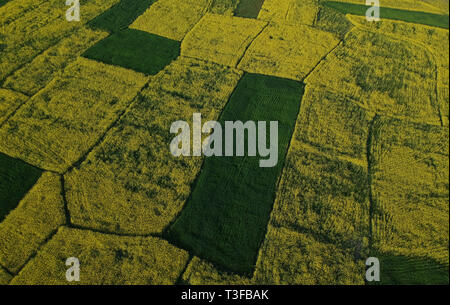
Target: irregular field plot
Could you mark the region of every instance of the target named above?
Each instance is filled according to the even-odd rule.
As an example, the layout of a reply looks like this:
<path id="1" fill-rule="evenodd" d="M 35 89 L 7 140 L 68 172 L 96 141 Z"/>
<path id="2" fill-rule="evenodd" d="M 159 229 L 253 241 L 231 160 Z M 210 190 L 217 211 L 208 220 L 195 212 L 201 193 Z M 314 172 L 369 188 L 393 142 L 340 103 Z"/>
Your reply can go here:
<path id="1" fill-rule="evenodd" d="M 61 193 L 61 184 L 59 175 L 48 173 L 43 174 L 36 183 L 21 201 L 16 209 L 12 211 L 0 225 L 0 264 L 6 267 L 12 272 L 18 272 L 20 269 L 55 230 L 61 225 L 65 223 L 65 215 L 63 199 Z"/>
<path id="2" fill-rule="evenodd" d="M 379 34 L 358 29 L 354 29 L 346 38 L 343 45 L 339 47 L 326 58 L 306 79 L 306 84 L 325 87 L 359 103 L 364 107 L 378 113 L 405 118 L 409 120 L 425 122 L 432 124 L 440 124 L 439 114 L 436 95 L 436 76 L 435 63 L 431 54 L 423 48 Z"/>
<path id="3" fill-rule="evenodd" d="M 249 18 L 257 18 L 262 6 L 264 2 L 264 0 L 239 0 L 237 7 L 234 13 L 234 15 L 238 17 Z"/>
<path id="4" fill-rule="evenodd" d="M 326 241 L 314 235 L 269 225 L 268 231 L 265 241 L 262 245 L 253 281 L 258 284 L 279 285 L 293 284 L 304 285 L 363 285 L 364 281 L 365 267 L 362 259 L 356 260 L 353 249 L 351 247 L 344 249 L 335 244 L 326 242 Z"/>
<path id="5" fill-rule="evenodd" d="M 404 23 L 396 21 L 384 20 L 381 22 L 366 22 L 365 17 L 351 16 L 350 21 L 357 26 L 365 28 L 369 30 L 379 32 L 380 34 L 389 35 L 408 42 L 408 43 L 417 45 L 421 48 L 424 48 L 434 56 L 436 67 L 437 65 L 437 97 L 443 124 L 448 126 L 448 118 L 449 100 L 448 96 L 449 80 L 449 30 L 434 28 L 418 24 Z"/>
<path id="6" fill-rule="evenodd" d="M 291 137 L 303 92 L 303 84 L 295 81 L 257 75 L 246 74 L 240 82 L 223 112 L 219 121 L 223 127 L 225 121 L 279 121 L 279 138 L 278 163 L 273 167 L 259 168 L 259 157 L 210 157 L 206 159 L 193 191 L 180 216 L 169 229 L 168 238 L 184 248 L 191 250 L 194 254 L 211 261 L 234 272 L 249 273 L 253 270 L 258 250 L 264 236 L 273 201 L 279 175 L 284 164 L 284 157 Z"/>
<path id="7" fill-rule="evenodd" d="M 0 153 L 0 223 L 10 211 L 14 209 L 22 198 L 37 181 L 42 173 L 42 171 L 20 160 L 12 158 Z"/>
<path id="8" fill-rule="evenodd" d="M 239 68 L 249 72 L 301 80 L 317 65 L 322 58 L 338 44 L 338 39 L 332 34 L 301 25 L 291 26 L 287 25 L 271 24 L 256 39 L 251 45 L 239 65 Z"/>
<path id="9" fill-rule="evenodd" d="M 265 0 L 259 14 L 258 19 L 279 23 L 294 24 L 304 24 L 312 26 L 316 21 L 320 6 L 319 5 L 318 0 L 286 0 L 282 1 L 276 0 Z"/>
<path id="10" fill-rule="evenodd" d="M 127 29 L 113 34 L 95 45 L 82 54 L 83 56 L 91 59 L 118 66 L 135 70 L 136 71 L 152 75 L 156 74 L 180 54 L 180 43 L 163 37 L 132 29 Z"/>
<path id="11" fill-rule="evenodd" d="M 3 89 L 0 88 L 0 126 L 5 122 L 7 118 L 11 115 L 28 99 L 27 97 L 23 95 L 9 90 Z"/>
<path id="12" fill-rule="evenodd" d="M 62 76 L 55 79 L 44 89 L 27 102 L 20 110 L 6 122 L 0 130 L 0 145 L 3 151 L 11 156 L 18 157 L 40 168 L 62 172 L 72 165 L 92 147 L 109 127 L 115 121 L 128 105 L 147 80 L 144 75 L 128 70 L 80 58 L 74 63 L 67 67 Z"/>
<path id="13" fill-rule="evenodd" d="M 96 233 L 91 231 L 72 229 L 62 227 L 57 233 L 22 270 L 13 280 L 10 284 L 35 284 L 56 285 L 79 284 L 83 285 L 101 284 L 105 285 L 144 284 L 162 285 L 174 284 L 187 262 L 189 253 L 170 245 L 167 241 L 152 237 L 128 237 Z M 67 282 L 65 275 L 68 267 L 65 266 L 65 260 L 70 257 L 75 257 L 79 259 L 82 270 L 79 282 Z"/>
<path id="14" fill-rule="evenodd" d="M 130 27 L 131 28 L 147 32 L 175 40 L 181 41 L 184 37 L 196 24 L 206 12 L 210 1 L 208 0 L 185 0 L 181 1 L 175 0 L 158 0 L 155 4 L 150 7 L 147 11 L 136 19 Z"/>
<path id="15" fill-rule="evenodd" d="M 107 36 L 107 32 L 95 31 L 83 27 L 70 36 L 63 39 L 58 43 L 33 59 L 34 60 L 17 71 L 5 80 L 4 86 L 31 96 L 43 88 L 56 76 L 61 74 L 65 67 L 76 60 L 79 55 L 87 49 L 99 41 Z"/>
<path id="16" fill-rule="evenodd" d="M 67 198 L 73 224 L 109 231 L 132 233 L 161 233 L 180 211 L 191 191 L 191 185 L 201 167 L 201 158 L 187 157 L 176 158 L 170 152 L 170 142 L 175 135 L 170 133 L 171 124 L 179 120 L 192 121 L 192 113 L 201 112 L 204 120 L 216 120 L 240 78 L 240 72 L 214 64 L 208 64 L 204 62 L 180 57 L 155 77 L 139 95 L 135 103 L 125 115 L 107 135 L 105 139 L 88 157 L 79 170 L 75 169 L 66 176 Z"/>
<path id="17" fill-rule="evenodd" d="M 145 10 L 157 0 L 122 0 L 100 15 L 88 22 L 89 26 L 111 32 L 117 32 L 125 29 L 138 17 L 145 12 Z"/>
<path id="18" fill-rule="evenodd" d="M 302 105 L 298 121 L 298 132 L 295 133 L 296 140 L 309 145 L 314 149 L 326 154 L 333 156 L 347 157 L 362 166 L 367 167 L 366 147 L 369 134 L 369 127 L 372 116 L 362 108 L 337 94 L 331 92 L 324 88 L 307 86 L 302 101 Z"/>
<path id="19" fill-rule="evenodd" d="M 395 8 L 380 7 L 380 18 L 398 20 L 407 22 L 416 23 L 438 27 L 449 29 L 449 15 L 440 15 L 423 12 L 407 10 L 393 9 Z M 369 6 L 358 4 L 344 3 L 332 1 L 328 1 L 323 3 L 330 7 L 340 11 L 346 14 L 351 14 L 363 16 L 366 16 L 366 12 Z"/>
<path id="20" fill-rule="evenodd" d="M 67 22 L 65 15 L 67 8 L 64 1 L 57 0 L 43 1 L 24 0 L 22 1 L 12 1 L 6 6 L 0 9 L 0 44 L 3 45 L 0 58 L 0 83 L 13 72 L 31 60 L 45 50 L 54 45 L 62 39 L 72 35 L 75 30 L 84 26 L 84 23 L 106 10 L 119 0 L 93 0 L 83 4 L 83 16 L 80 22 Z"/>
<path id="21" fill-rule="evenodd" d="M 375 207 L 374 211 L 373 227 L 374 251 L 393 257 L 403 256 L 412 258 L 410 269 L 407 264 L 398 267 L 404 273 L 398 272 L 404 282 L 409 283 L 408 277 L 414 274 L 414 258 L 422 258 L 426 261 L 434 261 L 447 267 L 447 283 L 448 285 L 449 233 L 449 186 L 448 182 L 449 164 L 449 132 L 447 128 L 409 123 L 391 119 L 378 118 L 375 124 L 371 148 L 372 188 Z M 445 282 L 445 278 L 441 278 L 438 283 Z M 435 270 L 430 270 L 429 278 Z M 422 279 L 425 283 L 427 278 Z"/>
<path id="22" fill-rule="evenodd" d="M 225 65 L 232 66 L 236 66 L 246 50 L 246 49 L 254 39 L 262 30 L 266 23 L 261 21 L 250 19 L 217 15 L 207 14 L 200 21 L 191 32 L 188 33 L 182 43 L 181 48 L 182 55 L 201 59 L 214 62 Z"/>

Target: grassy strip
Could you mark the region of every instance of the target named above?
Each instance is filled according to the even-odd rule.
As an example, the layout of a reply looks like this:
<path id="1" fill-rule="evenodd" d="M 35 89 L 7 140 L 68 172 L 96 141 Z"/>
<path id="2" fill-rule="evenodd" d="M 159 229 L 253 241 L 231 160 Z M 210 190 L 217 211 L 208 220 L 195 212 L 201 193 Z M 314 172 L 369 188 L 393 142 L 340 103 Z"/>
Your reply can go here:
<path id="1" fill-rule="evenodd" d="M 102 29 L 111 32 L 117 32 L 121 30 L 126 29 L 135 19 L 145 12 L 146 9 L 153 4 L 157 0 L 123 0 L 118 3 L 102 14 L 98 16 L 89 22 L 88 21 L 88 25 L 94 28 Z"/>
<path id="2" fill-rule="evenodd" d="M 285 155 L 293 130 L 304 86 L 301 82 L 254 74 L 246 74 L 239 83 L 219 121 L 224 126 L 224 121 L 279 121 L 279 154 L 277 166 L 270 168 L 259 168 L 259 157 L 211 157 L 206 159 L 196 185 L 181 215 L 168 231 L 169 239 L 191 251 L 196 255 L 206 258 L 218 265 L 240 273 L 249 273 L 253 270 L 259 246 L 264 236 L 273 202 L 278 178 L 283 167 Z"/>
<path id="3" fill-rule="evenodd" d="M 262 7 L 264 2 L 264 0 L 240 0 L 235 11 L 234 15 L 238 17 L 251 18 L 257 18 Z"/>
<path id="4" fill-rule="evenodd" d="M 16 207 L 20 200 L 36 182 L 41 175 L 42 171 L 20 160 L 12 158 L 4 154 L 0 153 L 0 221 L 2 221 L 8 213 Z"/>
<path id="5" fill-rule="evenodd" d="M 395 9 L 391 8 L 381 7 L 380 10 L 380 16 L 381 18 L 398 20 L 408 22 L 421 24 L 438 27 L 442 28 L 449 29 L 449 16 L 415 11 Z M 344 13 L 365 16 L 366 12 L 369 6 L 356 4 L 345 3 L 330 1 L 328 1 L 323 4 Z"/>
<path id="6" fill-rule="evenodd" d="M 152 75 L 156 74 L 166 66 L 180 54 L 180 43 L 160 36 L 133 29 L 127 29 L 116 33 L 101 41 L 83 53 L 83 56 L 91 59 L 100 61 L 105 63 L 119 66 Z"/>

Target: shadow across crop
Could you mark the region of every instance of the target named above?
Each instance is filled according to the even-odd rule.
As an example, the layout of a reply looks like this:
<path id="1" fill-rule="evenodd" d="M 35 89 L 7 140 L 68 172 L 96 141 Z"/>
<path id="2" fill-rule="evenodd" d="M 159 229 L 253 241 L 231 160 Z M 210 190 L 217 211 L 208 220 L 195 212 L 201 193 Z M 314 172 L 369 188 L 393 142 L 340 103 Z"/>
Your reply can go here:
<path id="1" fill-rule="evenodd" d="M 380 19 L 390 19 L 426 25 L 449 29 L 449 16 L 422 12 L 405 10 L 397 9 L 392 8 L 380 7 Z M 362 16 L 365 16 L 367 10 L 369 6 L 357 4 L 346 3 L 331 1 L 327 1 L 322 4 L 339 11 L 345 14 L 350 14 Z"/>
<path id="2" fill-rule="evenodd" d="M 41 170 L 30 165 L 18 159 L 15 159 L 1 153 L 0 154 L 0 222 L 5 218 L 8 213 L 16 207 L 19 202 L 28 191 L 36 182 L 42 174 Z"/>
<path id="3" fill-rule="evenodd" d="M 99 42 L 84 53 L 83 56 L 87 58 L 130 69 L 150 75 L 155 75 L 172 61 L 180 55 L 180 42 L 163 37 L 134 29 L 126 29 L 113 34 Z"/>
<path id="4" fill-rule="evenodd" d="M 304 90 L 304 84 L 296 81 L 255 74 L 245 74 L 232 95 L 219 120 L 223 129 L 226 121 L 265 121 L 269 130 L 269 121 L 278 121 L 278 162 L 276 166 L 263 168 L 259 166 L 260 156 L 209 157 L 205 159 L 202 170 L 197 179 L 192 192 L 180 216 L 166 231 L 167 238 L 177 245 L 189 250 L 195 255 L 209 260 L 218 266 L 238 273 L 249 274 L 253 271 L 258 251 L 265 234 L 271 210 L 273 206 L 277 184 L 294 128 Z M 248 142 L 247 132 L 245 138 L 245 146 Z"/>

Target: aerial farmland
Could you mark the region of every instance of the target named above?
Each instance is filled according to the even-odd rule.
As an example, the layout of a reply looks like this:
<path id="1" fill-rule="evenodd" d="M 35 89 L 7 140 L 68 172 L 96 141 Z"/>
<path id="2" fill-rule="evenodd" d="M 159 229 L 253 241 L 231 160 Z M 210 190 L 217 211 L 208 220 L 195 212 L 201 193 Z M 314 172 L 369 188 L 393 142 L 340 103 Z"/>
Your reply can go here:
<path id="1" fill-rule="evenodd" d="M 373 15 L 366 15 L 372 7 L 361 0 L 0 0 L 0 285 L 370 285 L 449 284 L 449 0 L 381 0 Z"/>

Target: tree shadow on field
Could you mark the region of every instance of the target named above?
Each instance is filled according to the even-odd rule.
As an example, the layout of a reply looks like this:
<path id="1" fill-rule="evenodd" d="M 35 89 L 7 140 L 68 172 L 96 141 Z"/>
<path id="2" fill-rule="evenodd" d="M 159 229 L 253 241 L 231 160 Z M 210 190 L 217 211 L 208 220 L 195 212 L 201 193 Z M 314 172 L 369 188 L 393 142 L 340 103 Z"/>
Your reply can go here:
<path id="1" fill-rule="evenodd" d="M 15 159 L 1 153 L 0 154 L 0 223 L 7 216 L 10 211 L 14 209 L 23 197 L 36 182 L 42 174 L 42 170 L 34 167 L 18 159 Z"/>
<path id="2" fill-rule="evenodd" d="M 380 262 L 380 282 L 368 282 L 369 285 L 449 285 L 449 266 L 438 262 L 430 258 L 424 257 L 410 257 L 401 255 L 376 253 L 371 255 L 378 258 Z"/>

